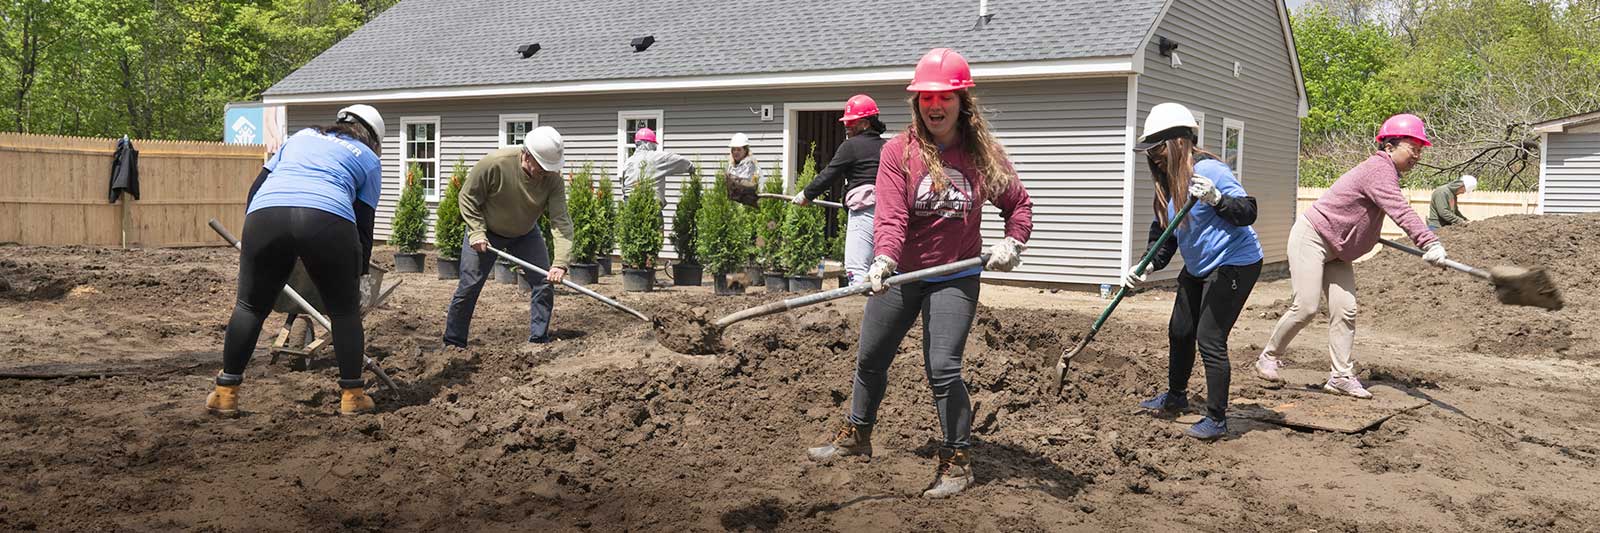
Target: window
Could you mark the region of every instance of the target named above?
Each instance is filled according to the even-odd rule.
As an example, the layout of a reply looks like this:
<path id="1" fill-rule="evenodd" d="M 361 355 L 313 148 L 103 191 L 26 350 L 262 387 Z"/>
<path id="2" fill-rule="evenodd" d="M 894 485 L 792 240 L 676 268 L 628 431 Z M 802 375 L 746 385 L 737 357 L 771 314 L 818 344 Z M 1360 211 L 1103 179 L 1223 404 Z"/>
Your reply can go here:
<path id="1" fill-rule="evenodd" d="M 501 114 L 499 122 L 500 126 L 498 138 L 500 147 L 520 146 L 528 133 L 538 127 L 538 114 Z"/>
<path id="2" fill-rule="evenodd" d="M 618 162 L 619 168 L 627 158 L 632 155 L 634 148 L 634 134 L 638 129 L 647 127 L 655 131 L 659 144 L 664 144 L 665 137 L 662 129 L 663 115 L 662 110 L 648 110 L 644 111 L 623 111 L 618 113 Z"/>
<path id="3" fill-rule="evenodd" d="M 1194 111 L 1192 113 L 1196 121 L 1198 127 L 1197 136 L 1197 141 L 1196 146 L 1204 150 L 1204 146 L 1206 127 L 1206 117 L 1204 112 Z"/>
<path id="4" fill-rule="evenodd" d="M 405 184 L 406 174 L 414 165 L 420 169 L 420 178 L 427 201 L 438 201 L 439 195 L 438 185 L 439 165 L 439 117 L 403 117 L 401 121 L 402 165 L 401 184 Z"/>
<path id="5" fill-rule="evenodd" d="M 1232 170 L 1234 174 L 1242 179 L 1243 175 L 1243 164 L 1244 130 L 1245 126 L 1242 121 L 1231 119 L 1224 119 L 1224 135 L 1222 141 L 1221 153 L 1222 159 Z"/>

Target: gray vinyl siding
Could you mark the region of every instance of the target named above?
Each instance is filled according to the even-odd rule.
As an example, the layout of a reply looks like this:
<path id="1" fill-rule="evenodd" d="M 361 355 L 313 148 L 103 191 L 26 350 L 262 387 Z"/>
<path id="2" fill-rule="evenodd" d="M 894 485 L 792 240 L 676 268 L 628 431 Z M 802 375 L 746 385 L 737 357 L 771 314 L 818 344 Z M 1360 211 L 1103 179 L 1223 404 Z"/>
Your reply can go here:
<path id="1" fill-rule="evenodd" d="M 1581 134 L 1575 133 L 1552 133 L 1547 136 L 1542 204 L 1543 212 L 1549 214 L 1567 214 L 1600 212 L 1600 133 Z"/>
<path id="2" fill-rule="evenodd" d="M 999 138 L 1004 142 L 1035 202 L 1034 230 L 1024 264 L 1014 273 L 985 275 L 999 279 L 1068 283 L 1102 283 L 1117 277 L 1121 236 L 1124 139 L 1127 95 L 1126 77 L 1082 79 L 984 83 L 976 91 Z M 403 116 L 440 116 L 441 175 L 447 175 L 451 163 L 460 156 L 469 166 L 496 146 L 499 114 L 539 113 L 539 125 L 557 127 L 567 144 L 567 172 L 591 160 L 605 175 L 615 177 L 618 139 L 617 113 L 626 110 L 663 110 L 662 146 L 715 169 L 726 160 L 728 138 L 735 132 L 747 133 L 765 175 L 781 167 L 785 103 L 837 102 L 840 106 L 850 95 L 865 91 L 878 101 L 891 135 L 905 126 L 909 116 L 903 84 L 866 87 L 509 98 L 381 103 L 377 105 L 389 126 L 383 154 L 385 181 L 376 223 L 378 238 L 386 238 L 400 190 L 399 124 Z M 333 116 L 337 105 L 292 105 L 287 109 L 290 132 Z M 990 243 L 1002 238 L 1003 224 L 992 206 L 985 209 L 984 237 Z M 681 177 L 669 180 L 669 200 L 665 210 L 669 233 Z M 757 113 L 762 105 L 774 105 L 774 121 L 763 122 Z M 664 257 L 674 257 L 669 242 Z"/>
<path id="3" fill-rule="evenodd" d="M 1138 81 L 1138 127 L 1153 106 L 1163 102 L 1179 102 L 1204 115 L 1203 149 L 1221 155 L 1225 118 L 1244 122 L 1241 181 L 1247 192 L 1258 199 L 1259 216 L 1254 226 L 1268 264 L 1286 261 L 1286 244 L 1296 213 L 1299 93 L 1284 30 L 1275 3 L 1256 0 L 1197 0 L 1173 2 L 1145 50 L 1144 70 Z M 1135 158 L 1135 187 L 1131 248 L 1134 263 L 1144 251 L 1148 228 L 1154 217 L 1150 205 L 1155 191 L 1143 156 Z M 1157 42 L 1163 36 L 1178 42 L 1181 66 L 1172 68 L 1169 58 L 1160 56 Z M 1175 277 L 1181 258 L 1156 277 Z M 1235 60 L 1242 65 L 1239 78 L 1232 75 Z"/>

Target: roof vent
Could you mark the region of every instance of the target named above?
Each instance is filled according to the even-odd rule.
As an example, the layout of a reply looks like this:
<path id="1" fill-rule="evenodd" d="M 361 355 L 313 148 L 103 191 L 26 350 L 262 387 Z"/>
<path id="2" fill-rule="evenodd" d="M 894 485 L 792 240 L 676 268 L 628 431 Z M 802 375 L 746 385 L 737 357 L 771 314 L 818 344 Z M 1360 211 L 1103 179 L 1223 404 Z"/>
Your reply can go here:
<path id="1" fill-rule="evenodd" d="M 530 57 L 539 51 L 541 48 L 540 44 L 536 43 L 522 45 L 517 48 L 517 52 L 525 59 Z"/>
<path id="2" fill-rule="evenodd" d="M 1170 57 L 1179 48 L 1180 44 L 1164 36 L 1159 38 L 1158 45 L 1158 49 L 1161 56 L 1166 57 Z"/>
<path id="3" fill-rule="evenodd" d="M 991 21 L 994 15 L 988 12 L 987 6 L 988 4 L 988 0 L 979 0 L 979 12 L 977 20 L 971 30 L 981 30 L 985 28 L 987 24 Z"/>
<path id="4" fill-rule="evenodd" d="M 630 45 L 633 47 L 635 52 L 640 52 L 644 51 L 656 41 L 653 36 L 648 35 L 641 37 L 636 37 L 630 41 Z"/>

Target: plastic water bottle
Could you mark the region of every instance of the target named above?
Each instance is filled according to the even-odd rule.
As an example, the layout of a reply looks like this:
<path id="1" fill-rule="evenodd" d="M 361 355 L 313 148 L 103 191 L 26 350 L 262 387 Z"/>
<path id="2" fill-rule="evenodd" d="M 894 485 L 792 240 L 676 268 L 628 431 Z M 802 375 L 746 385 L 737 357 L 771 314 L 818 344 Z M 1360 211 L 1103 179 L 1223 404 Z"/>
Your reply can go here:
<path id="1" fill-rule="evenodd" d="M 1100 284 L 1100 296 L 1102 299 L 1106 299 L 1110 298 L 1111 294 L 1111 284 Z"/>

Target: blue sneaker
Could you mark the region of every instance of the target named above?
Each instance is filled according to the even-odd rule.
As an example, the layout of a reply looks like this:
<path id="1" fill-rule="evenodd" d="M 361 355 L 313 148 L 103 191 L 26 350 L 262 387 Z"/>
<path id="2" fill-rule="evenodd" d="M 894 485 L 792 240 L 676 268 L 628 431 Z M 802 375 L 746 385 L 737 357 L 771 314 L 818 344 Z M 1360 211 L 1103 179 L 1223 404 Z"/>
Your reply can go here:
<path id="1" fill-rule="evenodd" d="M 1173 394 L 1169 392 L 1163 392 L 1152 398 L 1139 403 L 1139 407 L 1146 409 L 1156 411 L 1160 413 L 1177 413 L 1189 407 L 1189 403 L 1185 394 Z"/>
<path id="2" fill-rule="evenodd" d="M 1206 416 L 1185 431 L 1186 435 L 1205 441 L 1213 441 L 1225 436 L 1227 433 L 1227 427 L 1226 420 L 1218 421 Z"/>

